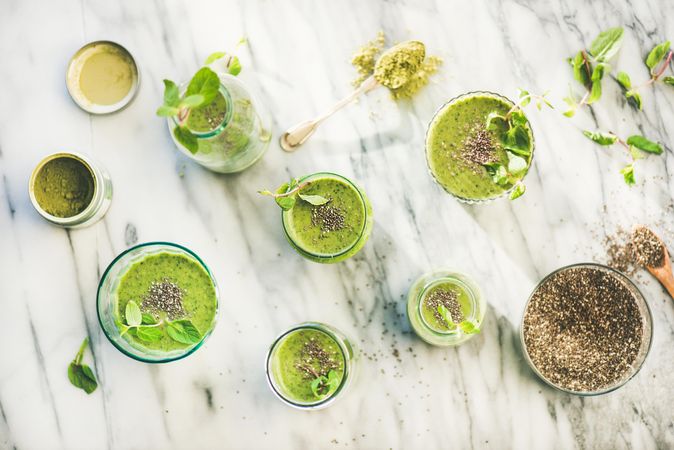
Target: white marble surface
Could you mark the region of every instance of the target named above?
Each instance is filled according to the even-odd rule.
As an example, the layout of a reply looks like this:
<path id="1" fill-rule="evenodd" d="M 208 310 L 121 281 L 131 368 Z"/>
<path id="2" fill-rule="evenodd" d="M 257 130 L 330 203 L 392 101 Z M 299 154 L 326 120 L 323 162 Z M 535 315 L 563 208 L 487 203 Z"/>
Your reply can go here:
<path id="1" fill-rule="evenodd" d="M 518 86 L 545 91 L 559 107 L 572 77 L 564 59 L 608 26 L 625 25 L 627 39 L 616 64 L 641 80 L 648 75 L 639 60 L 653 44 L 674 36 L 674 6 L 669 0 L 627 1 L 325 1 L 74 1 L 1 0 L 0 9 L 0 305 L 0 448 L 57 448 L 108 449 L 295 448 L 672 448 L 674 444 L 674 303 L 646 273 L 638 281 L 654 313 L 655 341 L 642 371 L 621 390 L 596 398 L 575 398 L 544 387 L 523 362 L 516 333 L 526 298 L 539 278 L 563 264 L 603 259 L 600 238 L 618 225 L 646 224 L 672 228 L 674 88 L 660 87 L 644 91 L 644 112 L 638 114 L 625 105 L 615 84 L 606 80 L 604 98 L 592 110 L 570 121 L 554 113 L 529 110 L 537 141 L 536 159 L 524 198 L 475 207 L 461 205 L 435 185 L 426 171 L 422 145 L 426 124 L 439 104 L 460 93 L 481 88 L 514 97 Z M 441 76 L 411 103 L 394 104 L 381 90 L 328 122 L 301 152 L 285 155 L 274 142 L 262 162 L 238 176 L 213 175 L 179 155 L 155 109 L 161 101 L 161 78 L 185 79 L 210 52 L 230 48 L 243 34 L 250 42 L 243 50 L 244 78 L 256 81 L 274 116 L 273 134 L 318 112 L 349 91 L 353 73 L 348 61 L 352 51 L 382 28 L 394 40 L 417 38 L 446 60 Z M 99 276 L 113 257 L 133 243 L 152 240 L 172 240 L 194 249 L 211 266 L 221 286 L 222 302 L 217 329 L 204 347 L 187 359 L 166 365 L 145 365 L 123 356 L 105 339 L 96 320 L 95 294 Z M 376 224 L 369 243 L 355 259 L 326 267 L 303 260 L 284 241 L 276 207 L 255 190 L 275 186 L 289 177 L 319 170 L 334 170 L 361 182 L 373 202 Z M 273 337 L 291 325 L 308 319 L 329 322 L 353 337 L 363 350 L 359 378 L 350 393 L 328 410 L 309 413 L 292 410 L 279 402 L 264 383 L 263 358 Z M 91 228 L 69 232 L 49 225 L 31 208 L 27 192 L 28 175 L 41 156 L 64 148 L 96 156 L 112 173 L 115 194 L 106 218 Z M 405 318 L 403 298 L 412 280 L 424 272 L 444 265 L 466 271 L 481 284 L 490 306 L 482 335 L 458 349 L 431 348 L 411 334 Z M 116 40 L 137 56 L 143 80 L 139 95 L 126 111 L 106 117 L 91 117 L 74 106 L 63 84 L 68 57 L 84 43 L 96 39 Z M 665 155 L 638 162 L 638 185 L 628 189 L 617 172 L 625 161 L 617 149 L 603 151 L 581 136 L 578 129 L 598 126 L 625 135 L 638 130 L 668 146 Z M 91 397 L 70 386 L 65 369 L 86 334 L 92 338 L 100 387 Z"/>

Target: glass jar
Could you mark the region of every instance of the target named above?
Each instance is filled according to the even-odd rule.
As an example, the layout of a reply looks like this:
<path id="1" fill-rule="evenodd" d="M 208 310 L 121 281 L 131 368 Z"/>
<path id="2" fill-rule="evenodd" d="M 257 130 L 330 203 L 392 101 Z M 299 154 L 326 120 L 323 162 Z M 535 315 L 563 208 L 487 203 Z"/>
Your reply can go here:
<path id="1" fill-rule="evenodd" d="M 300 179 L 298 183 L 311 182 L 315 182 L 320 180 L 333 179 L 343 183 L 346 186 L 357 193 L 358 207 L 362 209 L 363 219 L 361 228 L 358 232 L 358 238 L 333 252 L 323 252 L 310 248 L 307 244 L 302 242 L 298 235 L 299 231 L 292 220 L 292 210 L 282 212 L 282 223 L 287 240 L 296 251 L 304 257 L 312 261 L 322 263 L 336 263 L 347 259 L 353 256 L 361 250 L 369 238 L 373 227 L 373 213 L 372 206 L 364 190 L 347 178 L 337 174 L 326 172 L 321 172 L 306 176 Z"/>
<path id="2" fill-rule="evenodd" d="M 477 284 L 465 274 L 446 270 L 440 270 L 422 276 L 414 282 L 408 293 L 407 304 L 407 314 L 411 327 L 420 338 L 430 344 L 438 346 L 449 346 L 461 344 L 472 338 L 475 334 L 466 332 L 459 326 L 442 328 L 434 325 L 428 315 L 423 313 L 424 301 L 434 290 L 446 285 L 457 293 L 457 300 L 460 306 L 463 318 L 477 328 L 481 327 L 486 309 L 486 303 Z"/>
<path id="3" fill-rule="evenodd" d="M 265 362 L 265 371 L 268 384 L 276 397 L 286 404 L 297 409 L 310 410 L 322 409 L 334 403 L 347 389 L 355 377 L 355 350 L 351 343 L 341 332 L 326 324 L 315 322 L 304 322 L 289 329 L 276 338 L 268 351 Z M 279 358 L 279 350 L 289 336 L 304 330 L 317 331 L 324 334 L 338 346 L 344 362 L 343 376 L 340 383 L 332 393 L 323 398 L 312 401 L 303 401 L 293 398 L 292 394 L 284 387 L 279 370 L 281 370 L 282 362 Z"/>
<path id="4" fill-rule="evenodd" d="M 149 363 L 164 363 L 181 359 L 193 353 L 200 348 L 212 332 L 216 324 L 219 296 L 216 281 L 206 264 L 193 252 L 187 248 L 177 244 L 168 242 L 148 242 L 131 247 L 120 254 L 112 261 L 103 274 L 99 283 L 97 294 L 97 313 L 99 322 L 107 339 L 123 354 L 139 361 Z M 118 304 L 119 300 L 117 290 L 123 277 L 131 266 L 149 256 L 166 253 L 184 256 L 200 265 L 208 275 L 212 284 L 215 294 L 215 312 L 209 329 L 202 330 L 201 341 L 182 348 L 168 351 L 152 350 L 124 337 L 121 331 L 121 319 L 118 313 Z"/>
<path id="5" fill-rule="evenodd" d="M 36 210 L 44 219 L 56 225 L 66 228 L 79 228 L 89 226 L 100 220 L 107 212 L 111 204 L 113 192 L 112 182 L 107 170 L 92 158 L 75 152 L 59 152 L 47 156 L 40 161 L 33 171 L 29 181 L 29 194 L 31 202 Z M 79 162 L 88 170 L 93 182 L 93 195 L 87 207 L 78 214 L 68 217 L 61 217 L 53 215 L 43 209 L 37 200 L 35 191 L 37 177 L 48 163 L 61 158 L 69 158 Z"/>
<path id="6" fill-rule="evenodd" d="M 197 138 L 198 150 L 193 154 L 175 139 L 173 131 L 178 126 L 177 117 L 169 117 L 167 121 L 171 136 L 180 151 L 201 165 L 215 172 L 224 173 L 233 173 L 245 170 L 260 159 L 268 147 L 271 139 L 270 122 L 263 107 L 257 98 L 245 84 L 236 77 L 226 74 L 218 73 L 221 82 L 220 92 L 224 98 L 225 108 L 225 116 L 223 121 L 214 129 L 207 131 L 191 131 Z M 183 83 L 180 88 L 182 94 L 186 89 L 189 83 Z"/>

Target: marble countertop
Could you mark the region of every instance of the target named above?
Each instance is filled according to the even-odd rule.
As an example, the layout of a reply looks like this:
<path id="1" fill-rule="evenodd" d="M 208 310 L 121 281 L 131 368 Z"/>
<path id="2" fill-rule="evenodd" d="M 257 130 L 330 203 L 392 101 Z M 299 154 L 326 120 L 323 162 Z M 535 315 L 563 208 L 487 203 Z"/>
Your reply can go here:
<path id="1" fill-rule="evenodd" d="M 670 448 L 674 446 L 674 302 L 646 272 L 635 278 L 653 310 L 655 331 L 652 349 L 641 372 L 621 390 L 599 397 L 581 398 L 559 393 L 540 382 L 523 361 L 517 334 L 524 303 L 535 284 L 547 273 L 565 264 L 607 259 L 601 240 L 620 226 L 647 223 L 672 239 L 673 218 L 674 90 L 663 86 L 644 90 L 644 112 L 626 107 L 616 83 L 606 80 L 602 101 L 570 121 L 553 112 L 528 109 L 536 137 L 536 156 L 524 198 L 481 206 L 463 206 L 432 182 L 422 154 L 426 123 L 441 103 L 468 90 L 491 90 L 514 98 L 517 86 L 545 92 L 560 109 L 572 78 L 565 59 L 606 27 L 623 25 L 627 35 L 616 65 L 642 80 L 648 75 L 640 59 L 655 44 L 674 37 L 674 4 L 666 0 L 630 1 L 338 1 L 74 1 L 3 0 L 0 4 L 0 255 L 0 448 L 36 449 L 369 448 Z M 187 359 L 164 365 L 146 365 L 125 357 L 106 340 L 96 319 L 95 296 L 99 276 L 115 255 L 137 242 L 170 240 L 191 247 L 210 265 L 219 282 L 222 299 L 218 325 L 206 345 Z M 175 149 L 163 121 L 153 115 L 162 95 L 161 78 L 186 79 L 210 52 L 231 48 L 244 35 L 250 43 L 242 48 L 243 78 L 256 84 L 273 115 L 274 141 L 263 160 L 238 176 L 215 175 L 188 160 Z M 372 200 L 376 223 L 370 240 L 358 257 L 333 266 L 306 262 L 285 242 L 276 206 L 255 192 L 298 175 L 323 170 L 336 171 L 361 182 Z M 360 348 L 359 377 L 346 396 L 327 410 L 310 413 L 292 410 L 274 398 L 265 381 L 263 360 L 275 335 L 305 319 L 328 322 L 351 336 Z M 384 90 L 376 91 L 325 124 L 304 149 L 291 155 L 281 151 L 275 139 L 284 128 L 318 113 L 351 90 L 350 54 L 382 29 L 392 40 L 419 39 L 446 61 L 441 73 L 414 101 L 395 104 Z M 110 170 L 115 198 L 104 220 L 89 228 L 69 231 L 49 225 L 32 209 L 27 192 L 29 173 L 42 156 L 62 149 L 93 155 Z M 426 271 L 449 266 L 474 276 L 490 304 L 481 335 L 457 349 L 432 348 L 415 337 L 405 319 L 404 297 L 413 280 Z M 137 99 L 125 110 L 107 117 L 89 117 L 67 95 L 63 77 L 69 57 L 84 43 L 99 39 L 115 40 L 129 48 L 139 61 L 142 83 Z M 582 128 L 606 128 L 623 135 L 638 131 L 665 144 L 667 153 L 638 162 L 636 187 L 626 187 L 618 171 L 625 162 L 620 151 L 599 148 L 580 134 Z M 91 336 L 100 388 L 89 397 L 69 384 L 65 370 L 85 335 Z"/>

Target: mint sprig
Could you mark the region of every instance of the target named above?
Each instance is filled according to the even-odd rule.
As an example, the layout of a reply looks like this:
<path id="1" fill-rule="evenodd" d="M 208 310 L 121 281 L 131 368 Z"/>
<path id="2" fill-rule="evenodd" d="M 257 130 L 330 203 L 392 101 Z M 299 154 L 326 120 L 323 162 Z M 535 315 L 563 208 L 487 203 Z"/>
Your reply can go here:
<path id="1" fill-rule="evenodd" d="M 327 397 L 336 391 L 339 386 L 340 381 L 339 376 L 334 370 L 330 370 L 326 376 L 320 375 L 313 379 L 311 383 L 311 389 L 313 394 L 318 398 L 323 398 Z"/>
<path id="2" fill-rule="evenodd" d="M 475 334 L 480 332 L 480 328 L 469 320 L 464 320 L 458 323 L 458 324 L 454 322 L 450 312 L 444 305 L 438 305 L 437 311 L 441 316 L 446 324 L 448 328 L 458 328 L 465 334 Z"/>
<path id="3" fill-rule="evenodd" d="M 661 144 L 650 140 L 643 136 L 639 135 L 631 135 L 625 141 L 612 132 L 593 132 L 585 130 L 583 132 L 584 136 L 601 146 L 611 146 L 617 143 L 621 145 L 627 152 L 631 161 L 624 167 L 620 171 L 626 184 L 633 185 L 637 182 L 634 175 L 634 163 L 639 159 L 643 159 L 647 153 L 657 154 L 661 154 L 665 151 Z"/>
<path id="4" fill-rule="evenodd" d="M 311 205 L 318 206 L 328 203 L 330 200 L 319 195 L 309 195 L 301 194 L 300 191 L 310 185 L 311 181 L 300 182 L 296 177 L 288 182 L 283 184 L 273 192 L 267 190 L 257 191 L 261 195 L 270 196 L 274 198 L 277 204 L 285 211 L 291 210 L 295 205 L 298 198 L 311 204 Z"/>
<path id="5" fill-rule="evenodd" d="M 89 366 L 82 363 L 83 355 L 89 341 L 86 337 L 80 347 L 78 352 L 69 365 L 68 370 L 68 378 L 72 385 L 85 391 L 87 394 L 91 394 L 97 388 L 98 384 L 95 375 Z"/>
<path id="6" fill-rule="evenodd" d="M 648 54 L 644 62 L 649 71 L 650 78 L 646 81 L 637 86 L 633 86 L 629 75 L 623 71 L 617 73 L 616 80 L 621 87 L 626 98 L 631 105 L 638 110 L 642 110 L 642 100 L 639 91 L 644 88 L 654 84 L 661 80 L 665 84 L 674 86 L 674 76 L 663 76 L 670 64 L 674 54 L 672 50 L 670 41 L 665 41 L 655 46 Z"/>
<path id="7" fill-rule="evenodd" d="M 189 345 L 198 343 L 202 340 L 202 335 L 194 324 L 189 319 L 180 319 L 174 320 L 162 319 L 158 321 L 153 315 L 141 312 L 140 308 L 135 301 L 131 300 L 126 304 L 125 311 L 125 318 L 126 324 L 119 324 L 121 336 L 129 332 L 139 339 L 145 342 L 155 342 L 161 340 L 164 335 L 163 329 L 170 338 L 177 342 Z"/>

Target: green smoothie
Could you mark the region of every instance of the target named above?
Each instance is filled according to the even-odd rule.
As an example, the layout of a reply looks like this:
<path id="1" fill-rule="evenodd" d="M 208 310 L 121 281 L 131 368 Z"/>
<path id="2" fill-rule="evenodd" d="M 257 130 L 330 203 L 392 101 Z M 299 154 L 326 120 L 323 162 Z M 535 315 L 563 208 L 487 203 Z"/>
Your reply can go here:
<path id="1" fill-rule="evenodd" d="M 301 195 L 317 195 L 329 200 L 325 205 L 314 205 L 299 198 L 292 210 L 283 212 L 282 218 L 285 231 L 289 241 L 303 256 L 318 262 L 337 262 L 351 257 L 361 249 L 369 237 L 373 222 L 371 205 L 364 192 L 347 179 L 336 174 L 320 173 L 305 178 L 300 182 L 309 181 L 308 185 L 301 190 Z"/>
<path id="2" fill-rule="evenodd" d="M 505 124 L 496 122 L 487 130 L 487 119 L 491 112 L 504 117 L 513 108 L 513 103 L 501 96 L 494 94 L 479 92 L 464 95 L 446 104 L 435 116 L 429 126 L 426 141 L 426 155 L 429 168 L 436 181 L 446 190 L 460 199 L 477 201 L 495 198 L 512 188 L 515 183 L 524 177 L 531 163 L 533 151 L 533 138 L 528 122 L 524 125 L 528 138 L 528 154 L 522 154 L 520 159 L 515 157 L 503 147 L 502 138 L 506 130 Z M 496 177 L 493 168 L 500 166 L 513 172 L 513 176 Z"/>
<path id="3" fill-rule="evenodd" d="M 90 168 L 81 160 L 68 156 L 61 156 L 50 160 L 41 167 L 34 178 L 33 191 L 36 200 L 42 210 L 54 216 L 62 218 L 72 217 L 84 211 L 93 199 L 95 188 L 94 176 Z"/>
<path id="4" fill-rule="evenodd" d="M 423 322 L 434 331 L 441 333 L 454 332 L 458 330 L 457 324 L 470 315 L 474 307 L 474 302 L 468 292 L 460 285 L 452 281 L 440 281 L 425 290 L 420 303 L 420 311 Z M 437 310 L 439 305 L 444 306 L 450 314 L 449 316 L 454 324 L 450 325 Z"/>
<path id="5" fill-rule="evenodd" d="M 329 334 L 314 328 L 307 327 L 294 330 L 282 337 L 276 344 L 272 352 L 270 363 L 271 367 L 270 374 L 276 389 L 281 396 L 294 403 L 309 404 L 321 402 L 331 397 L 342 383 L 345 373 L 345 356 L 340 346 Z M 320 378 L 321 382 L 315 382 Z"/>
<path id="6" fill-rule="evenodd" d="M 117 301 L 115 313 L 120 331 L 124 330 L 123 324 L 130 324 L 130 318 L 126 317 L 127 304 L 132 301 L 138 305 L 144 317 L 143 324 L 156 331 L 152 339 L 148 339 L 147 333 L 139 335 L 138 328 L 132 327 L 122 335 L 133 344 L 154 351 L 168 352 L 185 349 L 199 342 L 185 343 L 171 337 L 168 331 L 171 322 L 180 322 L 189 321 L 203 338 L 213 328 L 217 306 L 216 290 L 210 275 L 198 261 L 185 255 L 166 252 L 147 255 L 131 265 L 122 276 L 115 291 Z"/>

